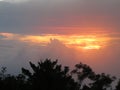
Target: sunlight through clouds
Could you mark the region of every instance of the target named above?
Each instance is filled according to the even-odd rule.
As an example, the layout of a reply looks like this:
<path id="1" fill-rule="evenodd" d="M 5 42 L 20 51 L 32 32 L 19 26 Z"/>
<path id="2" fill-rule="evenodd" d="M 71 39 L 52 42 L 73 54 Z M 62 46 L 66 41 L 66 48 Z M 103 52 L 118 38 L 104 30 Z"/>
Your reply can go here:
<path id="1" fill-rule="evenodd" d="M 23 42 L 27 42 L 31 44 L 40 44 L 44 46 L 46 46 L 49 42 L 50 44 L 50 40 L 55 39 L 59 40 L 60 41 L 66 46 L 70 48 L 81 49 L 99 49 L 105 46 L 106 46 L 106 43 L 107 45 L 109 39 L 111 38 L 107 37 L 103 37 L 101 34 L 101 38 L 99 35 L 66 35 L 50 34 L 45 34 L 37 36 L 29 35 L 11 34 L 13 33 L 0 33 L 0 35 L 4 37 L 3 40 L 13 40 L 11 39 L 16 40 Z"/>

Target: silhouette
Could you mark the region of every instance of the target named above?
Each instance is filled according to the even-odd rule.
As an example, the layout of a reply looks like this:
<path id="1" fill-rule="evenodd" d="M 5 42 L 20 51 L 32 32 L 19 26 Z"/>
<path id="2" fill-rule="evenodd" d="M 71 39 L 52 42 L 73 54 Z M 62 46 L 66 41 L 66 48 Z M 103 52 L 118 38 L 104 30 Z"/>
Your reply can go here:
<path id="1" fill-rule="evenodd" d="M 80 63 L 81 64 L 77 64 L 76 63 L 75 68 L 76 69 L 72 70 L 71 74 L 72 72 L 72 76 L 73 74 L 77 76 L 78 84 L 79 89 L 81 89 L 82 88 L 82 84 L 83 85 L 83 89 L 85 90 L 89 88 L 87 85 L 84 85 L 83 84 L 84 80 L 87 78 L 92 78 L 94 74 L 94 73 L 90 67 L 88 65 Z"/>
<path id="2" fill-rule="evenodd" d="M 91 84 L 91 90 L 107 90 L 107 88 L 112 88 L 111 85 L 111 84 L 115 79 L 115 77 L 110 77 L 110 75 L 106 75 L 103 73 L 101 74 L 99 74 L 95 75 L 94 79 L 91 80 L 95 81 Z"/>
<path id="3" fill-rule="evenodd" d="M 28 77 L 28 81 L 31 89 L 34 90 L 76 90 L 77 83 L 75 83 L 74 79 L 72 79 L 71 75 L 69 73 L 69 69 L 68 67 L 64 67 L 63 70 L 61 65 L 57 65 L 57 59 L 56 61 L 52 61 L 48 59 L 46 59 L 43 63 L 42 61 L 37 63 L 39 64 L 36 67 L 34 64 L 30 62 L 30 65 L 33 71 L 32 74 L 29 70 L 22 68 L 22 70 L 23 74 L 27 76 Z"/>
<path id="4" fill-rule="evenodd" d="M 119 81 L 116 87 L 116 90 L 120 90 L 120 78 Z"/>
<path id="5" fill-rule="evenodd" d="M 26 88 L 24 88 L 28 85 L 25 86 L 25 76 L 21 74 L 20 74 L 16 76 L 10 75 L 11 74 L 6 74 L 6 67 L 2 67 L 1 69 L 0 76 L 0 90 L 26 90 Z"/>
<path id="6" fill-rule="evenodd" d="M 61 66 L 63 65 L 58 64 L 58 61 L 53 61 L 49 59 L 46 59 L 46 60 L 38 62 L 37 65 L 36 65 L 31 62 L 29 62 L 32 69 L 32 71 L 28 70 L 24 68 L 22 68 L 22 74 L 14 75 L 6 74 L 6 67 L 2 67 L 0 73 L 0 90 L 109 90 L 120 90 L 120 79 L 119 81 L 115 88 L 115 89 L 112 88 L 111 84 L 116 78 L 104 73 L 100 74 L 96 74 L 88 65 L 82 63 L 76 64 L 74 69 L 72 70 L 68 69 L 70 68 L 66 66 L 64 67 Z"/>
<path id="7" fill-rule="evenodd" d="M 115 77 L 110 77 L 110 75 L 105 75 L 104 73 L 100 74 L 95 74 L 95 72 L 93 72 L 93 71 L 88 65 L 80 63 L 81 64 L 77 64 L 76 63 L 75 68 L 72 72 L 72 73 L 77 75 L 78 82 L 79 88 L 79 90 L 108 90 L 106 89 L 110 87 L 111 89 L 111 84 L 115 79 Z M 89 85 L 83 84 L 86 79 L 88 80 L 88 78 L 91 82 L 90 81 Z"/>

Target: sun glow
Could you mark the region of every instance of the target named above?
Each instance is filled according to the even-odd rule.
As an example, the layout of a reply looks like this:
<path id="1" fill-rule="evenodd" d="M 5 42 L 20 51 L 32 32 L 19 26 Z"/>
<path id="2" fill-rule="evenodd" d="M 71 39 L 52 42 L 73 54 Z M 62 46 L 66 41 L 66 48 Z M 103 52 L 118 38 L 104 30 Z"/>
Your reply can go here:
<path id="1" fill-rule="evenodd" d="M 69 48 L 72 48 L 80 50 L 80 49 L 85 50 L 98 50 L 106 46 L 110 38 L 106 37 L 108 36 L 100 35 L 63 35 L 51 34 L 47 34 L 38 36 L 26 35 L 21 35 L 9 33 L 0 33 L 0 35 L 5 37 L 6 40 L 10 40 L 8 39 L 13 40 L 11 39 L 16 40 L 18 40 L 23 42 L 27 42 L 31 44 L 38 45 L 46 46 L 50 43 L 53 38 L 53 40 L 55 39 L 59 41 Z"/>
<path id="2" fill-rule="evenodd" d="M 92 49 L 97 50 L 102 48 L 105 47 L 109 39 L 110 38 L 105 37 L 101 37 L 96 35 L 97 36 L 93 35 L 85 35 L 81 36 L 74 36 L 74 39 L 72 36 L 72 40 L 71 38 L 68 43 L 65 43 L 69 46 L 67 47 L 72 47 L 77 49 L 88 50 Z"/>
<path id="3" fill-rule="evenodd" d="M 90 46 L 91 45 L 83 47 L 83 49 L 100 49 L 102 47 L 99 45 L 92 45 Z"/>

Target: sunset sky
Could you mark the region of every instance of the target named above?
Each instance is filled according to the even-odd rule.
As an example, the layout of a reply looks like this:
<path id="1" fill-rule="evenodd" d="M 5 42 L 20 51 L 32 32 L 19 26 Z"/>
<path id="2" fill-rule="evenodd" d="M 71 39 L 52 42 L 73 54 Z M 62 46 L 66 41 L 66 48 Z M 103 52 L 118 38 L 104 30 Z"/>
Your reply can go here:
<path id="1" fill-rule="evenodd" d="M 8 72 L 14 73 L 18 73 L 21 67 L 28 67 L 28 61 L 36 62 L 42 59 L 50 58 L 56 60 L 54 59 L 58 59 L 60 64 L 61 63 L 64 65 L 68 65 L 71 67 L 80 62 L 90 65 L 95 71 L 99 73 L 104 72 L 113 75 L 120 76 L 120 72 L 118 71 L 120 67 L 120 9 L 120 0 L 0 0 L 0 67 L 4 66 L 8 67 Z"/>

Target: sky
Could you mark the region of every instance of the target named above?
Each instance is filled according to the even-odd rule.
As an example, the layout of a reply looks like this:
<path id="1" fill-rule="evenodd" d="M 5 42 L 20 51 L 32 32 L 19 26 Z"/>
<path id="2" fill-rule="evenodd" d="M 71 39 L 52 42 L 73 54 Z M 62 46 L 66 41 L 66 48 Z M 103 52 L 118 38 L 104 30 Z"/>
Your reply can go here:
<path id="1" fill-rule="evenodd" d="M 120 72 L 118 71 L 120 62 L 120 54 L 119 56 L 120 50 L 120 10 L 119 12 L 120 4 L 120 0 L 0 0 L 0 67 L 5 66 L 8 68 L 8 72 L 12 73 L 16 73 L 20 72 L 20 68 L 23 67 L 29 68 L 29 61 L 36 63 L 40 60 L 43 60 L 47 58 L 50 58 L 54 60 L 58 59 L 58 62 L 64 65 L 68 65 L 71 67 L 80 62 L 90 65 L 96 73 L 100 73 L 104 72 L 113 75 L 120 76 Z"/>

